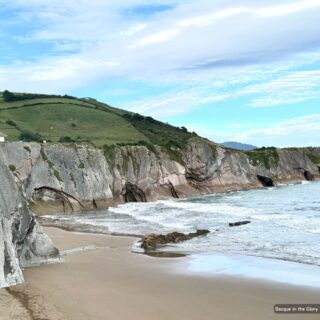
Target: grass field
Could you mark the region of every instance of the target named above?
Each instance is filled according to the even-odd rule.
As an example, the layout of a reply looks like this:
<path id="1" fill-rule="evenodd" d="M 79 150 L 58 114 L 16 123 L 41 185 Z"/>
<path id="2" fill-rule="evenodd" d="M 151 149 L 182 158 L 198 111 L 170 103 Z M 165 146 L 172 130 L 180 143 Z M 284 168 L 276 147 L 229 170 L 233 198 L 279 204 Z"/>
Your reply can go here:
<path id="1" fill-rule="evenodd" d="M 142 140 L 146 140 L 146 137 L 138 131 L 129 123 L 119 116 L 110 112 L 105 112 L 95 109 L 85 108 L 73 105 L 63 104 L 52 104 L 48 105 L 42 105 L 32 106 L 16 109 L 0 110 L 0 131 L 8 135 L 7 140 L 11 141 L 20 140 L 20 133 L 28 131 L 41 135 L 44 140 L 48 140 L 54 142 L 58 142 L 60 138 L 67 136 L 75 140 L 91 141 L 98 146 L 115 143 L 130 143 Z M 13 121 L 16 125 L 8 125 L 9 120 Z"/>
<path id="2" fill-rule="evenodd" d="M 157 153 L 155 145 L 159 146 L 173 159 L 181 163 L 183 162 L 182 151 L 189 142 L 205 142 L 211 145 L 214 153 L 216 149 L 216 144 L 200 137 L 183 127 L 175 127 L 142 115 L 115 108 L 90 98 L 78 98 L 67 96 L 57 96 L 17 93 L 13 93 L 13 101 L 5 101 L 0 91 L 0 133 L 6 134 L 6 141 L 36 141 L 41 142 L 45 140 L 52 143 L 63 142 L 92 143 L 96 146 L 103 149 L 106 155 L 110 157 L 116 145 L 143 145 L 153 152 Z M 262 148 L 252 151 L 244 152 L 249 158 L 252 165 L 263 165 L 269 169 L 271 159 L 278 165 L 279 156 L 276 148 Z M 312 162 L 320 164 L 319 153 L 310 149 L 305 150 Z M 234 152 L 241 152 L 232 149 L 228 149 Z"/>
<path id="3" fill-rule="evenodd" d="M 97 146 L 110 145 L 142 144 L 151 147 L 156 144 L 161 146 L 174 156 L 176 156 L 176 151 L 183 148 L 189 139 L 196 137 L 195 133 L 190 133 L 184 128 L 179 128 L 157 121 L 150 117 L 146 117 L 109 106 L 93 99 L 83 99 L 53 96 L 25 95 L 27 99 L 15 101 L 4 101 L 0 93 L 0 132 L 7 135 L 6 140 L 11 141 L 23 140 L 28 141 L 32 140 L 34 136 L 40 141 L 45 140 L 55 143 L 62 141 L 91 142 Z M 20 100 L 25 94 L 15 94 Z"/>

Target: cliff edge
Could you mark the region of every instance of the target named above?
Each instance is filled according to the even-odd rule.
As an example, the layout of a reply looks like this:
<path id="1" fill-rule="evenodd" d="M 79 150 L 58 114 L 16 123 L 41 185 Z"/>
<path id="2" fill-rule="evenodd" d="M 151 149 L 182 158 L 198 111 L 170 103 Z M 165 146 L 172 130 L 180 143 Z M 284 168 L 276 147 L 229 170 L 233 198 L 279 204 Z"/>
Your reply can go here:
<path id="1" fill-rule="evenodd" d="M 53 245 L 50 239 L 44 234 L 40 225 L 38 224 L 28 208 L 27 202 L 19 187 L 12 172 L 6 164 L 8 159 L 7 147 L 1 144 L 0 149 L 0 177 L 1 181 L 0 196 L 0 287 L 4 287 L 13 285 L 23 282 L 23 277 L 21 268 L 52 261 L 57 261 L 59 258 L 59 252 Z"/>
<path id="2" fill-rule="evenodd" d="M 296 183 L 306 180 L 320 180 L 320 171 L 318 162 L 320 158 L 320 148 L 301 148 L 287 149 L 265 148 L 247 152 L 243 152 L 224 148 L 209 142 L 189 142 L 183 150 L 177 151 L 174 157 L 156 145 L 151 149 L 145 146 L 114 146 L 110 149 L 103 149 L 84 144 L 45 144 L 14 142 L 2 144 L 2 150 L 6 157 L 2 159 L 2 164 L 18 182 L 33 212 L 40 214 L 78 212 L 106 208 L 120 203 L 153 201 L 170 197 L 177 198 L 221 192 L 271 186 L 283 183 Z"/>

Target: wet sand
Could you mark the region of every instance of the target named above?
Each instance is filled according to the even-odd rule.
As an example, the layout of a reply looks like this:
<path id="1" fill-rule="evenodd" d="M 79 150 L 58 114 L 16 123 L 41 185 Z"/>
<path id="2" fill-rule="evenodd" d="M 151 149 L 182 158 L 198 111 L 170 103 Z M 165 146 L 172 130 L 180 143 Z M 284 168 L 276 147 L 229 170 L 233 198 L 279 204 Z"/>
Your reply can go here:
<path id="1" fill-rule="evenodd" d="M 69 319 L 76 320 L 155 320 L 174 319 L 179 320 L 188 319 L 192 320 L 213 319 L 244 320 L 253 319 L 261 320 L 268 319 L 318 319 L 319 315 L 278 315 L 273 313 L 274 304 L 287 303 L 320 303 L 320 290 L 303 287 L 225 276 L 199 276 L 189 273 L 180 274 L 176 272 L 176 261 L 183 261 L 184 257 L 172 258 L 158 258 L 130 252 L 134 238 L 102 235 L 73 233 L 54 228 L 44 228 L 60 251 L 82 247 L 83 250 L 65 251 L 65 263 L 54 265 L 47 265 L 23 270 L 26 283 L 7 289 L 0 289 L 0 320 L 14 319 L 59 320 Z"/>

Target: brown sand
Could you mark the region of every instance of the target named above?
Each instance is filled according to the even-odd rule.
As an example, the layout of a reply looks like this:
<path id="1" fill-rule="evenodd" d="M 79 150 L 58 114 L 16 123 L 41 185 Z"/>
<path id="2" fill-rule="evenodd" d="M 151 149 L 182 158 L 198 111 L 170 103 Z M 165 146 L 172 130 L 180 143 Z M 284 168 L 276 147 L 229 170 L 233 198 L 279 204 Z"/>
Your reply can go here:
<path id="1" fill-rule="evenodd" d="M 235 277 L 209 277 L 190 275 L 183 275 L 172 272 L 176 260 L 184 259 L 155 258 L 129 252 L 134 238 L 72 233 L 53 228 L 45 228 L 60 251 L 77 247 L 95 245 L 96 249 L 66 255 L 64 264 L 48 265 L 24 270 L 26 284 L 0 290 L 0 320 L 14 319 L 59 320 L 69 319 L 76 320 L 139 320 L 189 319 L 195 320 L 208 319 L 213 320 L 226 319 L 230 320 L 299 319 L 319 319 L 319 315 L 277 315 L 272 311 L 275 303 L 320 303 L 320 291 L 307 288 L 257 281 L 240 279 Z"/>

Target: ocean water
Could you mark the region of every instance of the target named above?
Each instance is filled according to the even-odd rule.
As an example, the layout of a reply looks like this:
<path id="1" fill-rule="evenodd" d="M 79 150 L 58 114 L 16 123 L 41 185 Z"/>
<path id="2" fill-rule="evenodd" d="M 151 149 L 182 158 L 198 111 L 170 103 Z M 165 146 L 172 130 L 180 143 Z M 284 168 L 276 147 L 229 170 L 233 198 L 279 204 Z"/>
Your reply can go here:
<path id="1" fill-rule="evenodd" d="M 307 271 L 302 266 L 308 267 L 309 274 L 314 274 L 308 278 L 320 286 L 320 182 L 307 182 L 302 184 L 278 186 L 277 187 L 210 195 L 185 199 L 159 201 L 152 203 L 128 203 L 109 210 L 85 215 L 72 215 L 61 219 L 102 227 L 106 227 L 109 231 L 134 234 L 163 233 L 172 231 L 191 232 L 197 229 L 208 229 L 212 232 L 207 236 L 176 244 L 172 244 L 162 248 L 163 251 L 180 252 L 192 255 L 189 261 L 189 269 L 197 272 L 201 271 L 205 272 L 246 273 L 239 271 L 244 266 L 258 277 L 260 273 L 253 270 L 262 270 L 260 266 L 265 265 L 265 269 L 272 268 L 282 262 L 287 262 L 286 266 L 282 263 L 278 271 L 283 268 L 282 272 L 288 275 L 285 270 L 297 270 L 301 267 L 301 275 Z M 248 219 L 252 223 L 236 227 L 229 227 L 229 222 L 243 221 Z M 262 277 L 266 277 L 266 273 L 260 272 Z M 295 272 L 290 277 L 295 279 Z"/>

